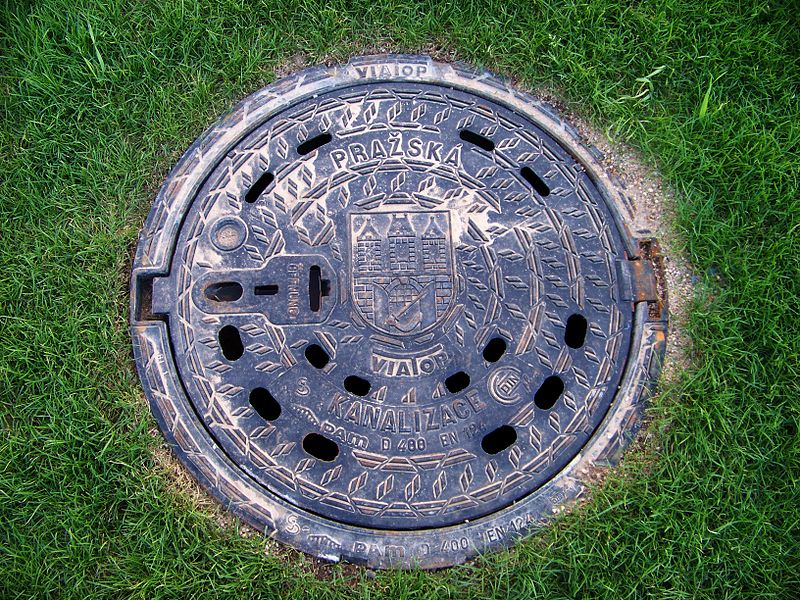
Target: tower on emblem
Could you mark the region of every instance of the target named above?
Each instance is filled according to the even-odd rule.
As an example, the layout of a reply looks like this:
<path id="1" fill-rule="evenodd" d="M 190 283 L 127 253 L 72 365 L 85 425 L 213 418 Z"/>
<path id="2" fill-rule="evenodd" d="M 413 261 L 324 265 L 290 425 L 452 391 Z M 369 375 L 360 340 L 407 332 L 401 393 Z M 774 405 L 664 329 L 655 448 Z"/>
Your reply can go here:
<path id="1" fill-rule="evenodd" d="M 415 231 L 412 228 L 405 213 L 398 213 L 393 215 L 387 234 L 389 245 L 389 266 L 391 271 L 395 273 L 416 271 L 417 265 L 417 240 Z"/>
<path id="2" fill-rule="evenodd" d="M 433 215 L 431 215 L 428 225 L 422 235 L 422 252 L 423 268 L 427 273 L 442 272 L 447 272 L 447 261 L 449 253 L 447 246 L 447 239 L 444 233 L 439 227 Z"/>
<path id="3" fill-rule="evenodd" d="M 381 272 L 383 268 L 383 241 L 378 233 L 372 224 L 370 216 L 365 218 L 363 228 L 359 231 L 356 247 L 356 253 L 355 268 L 356 272 L 373 273 Z"/>

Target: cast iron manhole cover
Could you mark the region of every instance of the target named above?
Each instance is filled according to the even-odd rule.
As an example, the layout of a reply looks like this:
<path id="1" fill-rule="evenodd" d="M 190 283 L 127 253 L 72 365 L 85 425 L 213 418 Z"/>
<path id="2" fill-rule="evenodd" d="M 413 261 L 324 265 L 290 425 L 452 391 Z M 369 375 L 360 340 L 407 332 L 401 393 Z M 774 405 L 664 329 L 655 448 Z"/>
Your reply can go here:
<path id="1" fill-rule="evenodd" d="M 536 527 L 584 489 L 580 479 L 588 468 L 612 463 L 638 424 L 642 400 L 657 371 L 664 340 L 664 308 L 648 249 L 626 231 L 627 202 L 571 131 L 549 108 L 488 74 L 413 56 L 359 58 L 345 66 L 307 70 L 253 94 L 202 136 L 185 154 L 157 196 L 138 246 L 132 281 L 132 319 L 135 356 L 143 384 L 163 432 L 196 478 L 249 524 L 308 553 L 331 559 L 344 558 L 374 566 L 445 566 L 509 542 Z"/>

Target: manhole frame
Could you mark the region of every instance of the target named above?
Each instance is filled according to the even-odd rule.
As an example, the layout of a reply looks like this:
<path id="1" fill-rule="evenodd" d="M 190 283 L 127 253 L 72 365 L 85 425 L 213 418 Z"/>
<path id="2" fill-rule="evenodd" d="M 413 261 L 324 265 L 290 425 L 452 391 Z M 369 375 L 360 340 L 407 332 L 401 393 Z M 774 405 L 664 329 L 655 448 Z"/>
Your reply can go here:
<path id="1" fill-rule="evenodd" d="M 667 310 L 657 246 L 651 239 L 637 240 L 631 233 L 632 209 L 620 185 L 606 174 L 593 149 L 583 144 L 578 133 L 547 104 L 514 88 L 496 75 L 457 64 L 439 63 L 426 56 L 386 55 L 355 58 L 343 66 L 308 68 L 249 95 L 194 142 L 173 169 L 158 194 L 140 236 L 131 277 L 130 314 L 135 362 L 152 410 L 167 441 L 194 477 L 230 511 L 271 537 L 317 557 L 333 561 L 343 559 L 375 568 L 406 567 L 438 568 L 460 563 L 474 556 L 503 547 L 546 524 L 561 507 L 580 497 L 585 491 L 584 475 L 595 468 L 615 465 L 641 425 L 645 401 L 654 388 L 665 350 Z M 184 418 L 195 410 L 185 392 L 172 355 L 167 323 L 149 319 L 148 281 L 168 272 L 183 217 L 205 178 L 233 146 L 275 112 L 308 97 L 348 85 L 389 81 L 437 84 L 490 98 L 530 119 L 571 152 L 595 182 L 621 234 L 631 266 L 629 272 L 634 308 L 630 351 L 616 396 L 603 420 L 579 453 L 547 483 L 510 506 L 467 523 L 421 530 L 378 530 L 337 522 L 299 509 L 256 484 L 212 442 L 198 420 Z"/>

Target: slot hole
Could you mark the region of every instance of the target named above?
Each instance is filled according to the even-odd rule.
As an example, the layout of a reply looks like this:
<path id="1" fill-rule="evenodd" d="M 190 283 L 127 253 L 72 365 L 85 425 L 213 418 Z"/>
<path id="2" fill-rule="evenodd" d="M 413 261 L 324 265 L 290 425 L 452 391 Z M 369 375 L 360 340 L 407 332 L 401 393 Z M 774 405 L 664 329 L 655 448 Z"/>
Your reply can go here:
<path id="1" fill-rule="evenodd" d="M 255 296 L 267 296 L 276 295 L 279 291 L 279 286 L 275 284 L 268 284 L 264 285 L 255 286 L 254 291 Z"/>
<path id="2" fill-rule="evenodd" d="M 309 304 L 311 312 L 319 312 L 321 305 L 321 299 L 323 295 L 323 290 L 321 274 L 321 270 L 319 266 L 315 265 L 310 267 L 309 280 Z"/>
<path id="3" fill-rule="evenodd" d="M 259 387 L 254 389 L 250 392 L 249 399 L 250 403 L 254 410 L 264 419 L 268 421 L 272 421 L 278 418 L 281 413 L 281 406 L 268 390 Z"/>
<path id="4" fill-rule="evenodd" d="M 318 369 L 324 368 L 330 362 L 330 357 L 326 351 L 320 346 L 316 344 L 309 344 L 305 350 L 305 357 L 311 365 Z"/>
<path id="5" fill-rule="evenodd" d="M 535 394 L 534 401 L 537 407 L 541 409 L 551 409 L 564 391 L 564 384 L 560 377 L 554 375 L 545 379 Z"/>
<path id="6" fill-rule="evenodd" d="M 487 434 L 483 438 L 481 444 L 482 449 L 488 454 L 494 455 L 505 450 L 515 443 L 517 439 L 517 434 L 515 429 L 511 426 L 507 425 L 503 425 Z"/>
<path id="7" fill-rule="evenodd" d="M 245 201 L 248 203 L 254 203 L 268 186 L 274 181 L 274 175 L 270 172 L 266 172 L 261 175 L 249 189 L 245 196 Z"/>
<path id="8" fill-rule="evenodd" d="M 501 338 L 493 338 L 485 347 L 483 351 L 483 356 L 485 360 L 491 363 L 497 362 L 505 352 L 507 347 L 506 341 Z"/>
<path id="9" fill-rule="evenodd" d="M 303 438 L 302 445 L 303 449 L 310 455 L 319 460 L 327 462 L 333 461 L 339 455 L 339 449 L 337 444 L 333 441 L 317 433 L 310 433 Z"/>
<path id="10" fill-rule="evenodd" d="M 466 129 L 460 130 L 459 137 L 463 140 L 477 146 L 487 151 L 492 151 L 496 148 L 494 142 L 490 139 L 482 135 Z"/>
<path id="11" fill-rule="evenodd" d="M 371 387 L 371 383 L 367 380 L 357 376 L 351 375 L 344 379 L 344 386 L 347 391 L 357 396 L 365 397 L 369 394 Z"/>
<path id="12" fill-rule="evenodd" d="M 547 185 L 534 171 L 527 167 L 523 167 L 520 172 L 521 176 L 529 183 L 540 196 L 545 197 L 550 194 L 550 189 Z"/>
<path id="13" fill-rule="evenodd" d="M 298 154 L 302 155 L 306 155 L 326 144 L 332 141 L 332 135 L 329 133 L 322 133 L 298 145 L 297 150 Z"/>
<path id="14" fill-rule="evenodd" d="M 588 324 L 586 318 L 579 314 L 573 314 L 567 320 L 564 338 L 566 344 L 571 348 L 576 349 L 580 348 L 584 345 L 588 327 Z"/>
<path id="15" fill-rule="evenodd" d="M 449 392 L 454 393 L 460 392 L 468 387 L 470 383 L 470 377 L 466 372 L 460 371 L 448 377 L 445 381 L 445 385 Z"/>
<path id="16" fill-rule="evenodd" d="M 244 354 L 244 347 L 238 329 L 231 325 L 226 325 L 220 329 L 218 336 L 219 344 L 224 357 L 230 361 L 236 361 Z"/>
<path id="17" fill-rule="evenodd" d="M 243 292 L 242 286 L 236 282 L 220 282 L 209 285 L 205 290 L 205 296 L 210 300 L 216 302 L 231 302 L 239 300 L 242 296 Z"/>

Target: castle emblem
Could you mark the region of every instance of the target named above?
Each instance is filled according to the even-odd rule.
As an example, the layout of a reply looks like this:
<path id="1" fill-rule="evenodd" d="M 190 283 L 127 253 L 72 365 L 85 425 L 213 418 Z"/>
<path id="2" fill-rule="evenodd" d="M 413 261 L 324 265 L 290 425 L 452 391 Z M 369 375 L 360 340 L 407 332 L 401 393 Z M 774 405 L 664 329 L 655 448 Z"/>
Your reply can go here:
<path id="1" fill-rule="evenodd" d="M 454 304 L 454 271 L 448 211 L 417 212 L 401 211 L 389 213 L 351 214 L 350 219 L 351 258 L 352 264 L 351 292 L 355 307 L 364 319 L 379 331 L 394 335 L 412 335 L 424 332 L 442 321 L 449 313 Z"/>

